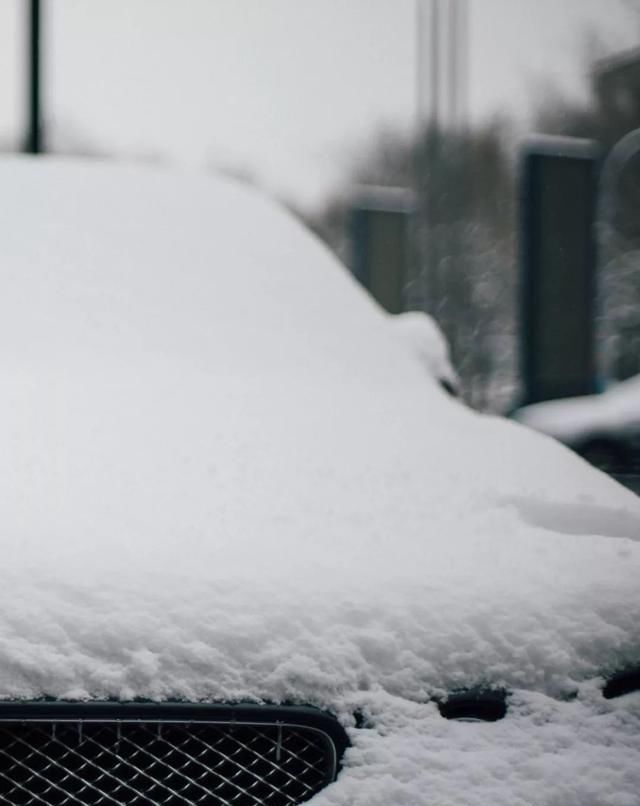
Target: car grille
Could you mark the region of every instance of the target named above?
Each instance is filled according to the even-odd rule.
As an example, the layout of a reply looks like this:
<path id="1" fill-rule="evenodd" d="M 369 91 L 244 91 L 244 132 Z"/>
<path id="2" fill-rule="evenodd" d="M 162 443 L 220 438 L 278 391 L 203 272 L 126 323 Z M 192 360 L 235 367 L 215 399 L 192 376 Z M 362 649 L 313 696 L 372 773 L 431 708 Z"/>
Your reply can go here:
<path id="1" fill-rule="evenodd" d="M 0 721 L 0 803 L 56 806 L 64 804 L 164 804 L 168 806 L 191 804 L 236 804 L 240 806 L 297 804 L 306 801 L 332 781 L 337 773 L 338 748 L 330 735 L 315 725 L 297 724 L 290 714 L 280 714 L 288 720 L 250 721 L 246 719 L 215 720 L 131 719 L 125 714 L 123 719 L 75 718 L 6 720 Z"/>

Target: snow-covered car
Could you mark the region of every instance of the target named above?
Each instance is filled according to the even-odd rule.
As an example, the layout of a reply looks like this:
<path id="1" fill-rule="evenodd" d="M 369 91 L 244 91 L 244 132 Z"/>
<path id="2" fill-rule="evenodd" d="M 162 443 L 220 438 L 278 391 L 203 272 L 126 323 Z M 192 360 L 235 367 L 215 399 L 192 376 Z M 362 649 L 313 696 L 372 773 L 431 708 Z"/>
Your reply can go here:
<path id="1" fill-rule="evenodd" d="M 0 162 L 0 445 L 0 801 L 12 804 L 294 804 L 309 800 L 316 806 L 480 806 L 637 806 L 640 802 L 640 546 L 640 501 L 560 445 L 514 423 L 476 414 L 446 394 L 392 331 L 386 316 L 322 246 L 286 213 L 252 190 L 229 181 L 128 166 L 8 158 Z"/>
<path id="2" fill-rule="evenodd" d="M 640 376 L 636 376 L 612 386 L 601 394 L 547 401 L 520 408 L 514 414 L 515 419 L 566 444 L 594 465 L 606 471 L 619 474 L 640 473 Z"/>

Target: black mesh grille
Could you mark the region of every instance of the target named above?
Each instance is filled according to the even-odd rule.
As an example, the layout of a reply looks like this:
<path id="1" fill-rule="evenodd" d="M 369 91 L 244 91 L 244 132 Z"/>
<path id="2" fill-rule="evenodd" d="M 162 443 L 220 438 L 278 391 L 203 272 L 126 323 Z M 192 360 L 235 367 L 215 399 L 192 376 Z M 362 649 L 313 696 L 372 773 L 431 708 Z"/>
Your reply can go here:
<path id="1" fill-rule="evenodd" d="M 108 804 L 165 804 L 171 806 L 190 804 L 236 804 L 240 806 L 295 804 L 305 802 L 331 781 L 336 775 L 336 750 L 330 737 L 316 728 L 286 724 L 224 724 L 207 722 L 101 721 L 28 721 L 0 723 L 0 802 L 20 806 L 24 804 L 44 804 L 48 806 Z"/>

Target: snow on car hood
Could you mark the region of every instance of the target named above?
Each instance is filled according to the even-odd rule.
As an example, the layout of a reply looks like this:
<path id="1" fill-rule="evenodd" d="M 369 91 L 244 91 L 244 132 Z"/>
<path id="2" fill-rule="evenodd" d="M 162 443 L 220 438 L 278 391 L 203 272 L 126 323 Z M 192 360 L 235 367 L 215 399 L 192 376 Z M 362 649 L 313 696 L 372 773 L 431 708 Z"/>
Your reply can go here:
<path id="1" fill-rule="evenodd" d="M 459 395 L 459 378 L 451 363 L 448 344 L 445 337 L 436 321 L 429 315 L 421 311 L 409 311 L 403 313 L 390 315 L 390 322 L 397 332 L 399 337 L 403 339 L 416 358 L 430 375 L 440 381 L 443 386 L 452 394 Z"/>
<path id="2" fill-rule="evenodd" d="M 638 804 L 624 794 L 640 792 L 639 707 L 605 703 L 598 689 L 598 676 L 640 660 L 640 505 L 632 495 L 551 440 L 506 421 L 475 414 L 443 393 L 392 333 L 389 321 L 320 244 L 281 210 L 245 187 L 212 177 L 179 176 L 146 168 L 9 158 L 0 163 L 0 384 L 0 540 L 0 697 L 301 701 L 331 709 L 349 726 L 355 709 L 366 711 L 373 729 L 352 732 L 352 745 L 340 780 L 318 797 L 317 803 L 489 803 L 524 803 Z M 428 699 L 435 694 L 484 683 L 515 691 L 508 718 L 493 726 L 446 723 Z M 552 797 L 562 776 L 568 781 L 559 800 Z"/>

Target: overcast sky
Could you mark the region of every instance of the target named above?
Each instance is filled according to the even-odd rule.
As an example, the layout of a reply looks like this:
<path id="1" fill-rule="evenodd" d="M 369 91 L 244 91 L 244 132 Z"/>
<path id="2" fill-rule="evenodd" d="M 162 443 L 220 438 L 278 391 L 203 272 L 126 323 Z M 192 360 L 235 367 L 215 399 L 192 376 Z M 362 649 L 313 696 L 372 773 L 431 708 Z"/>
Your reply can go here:
<path id="1" fill-rule="evenodd" d="M 350 155 L 382 125 L 410 128 L 416 120 L 416 4 L 419 0 L 63 0 L 44 0 L 48 70 L 47 111 L 59 136 L 118 153 L 150 153 L 196 167 L 215 163 L 248 170 L 274 191 L 307 205 L 313 204 L 342 177 Z M 581 91 L 585 30 L 595 28 L 611 49 L 628 47 L 637 43 L 639 4 L 622 0 L 470 0 L 469 105 L 474 121 L 504 110 L 523 119 L 531 102 L 531 92 L 545 80 L 572 93 Z M 22 12 L 26 0 L 0 0 L 0 138 L 16 140 L 22 125 Z"/>

